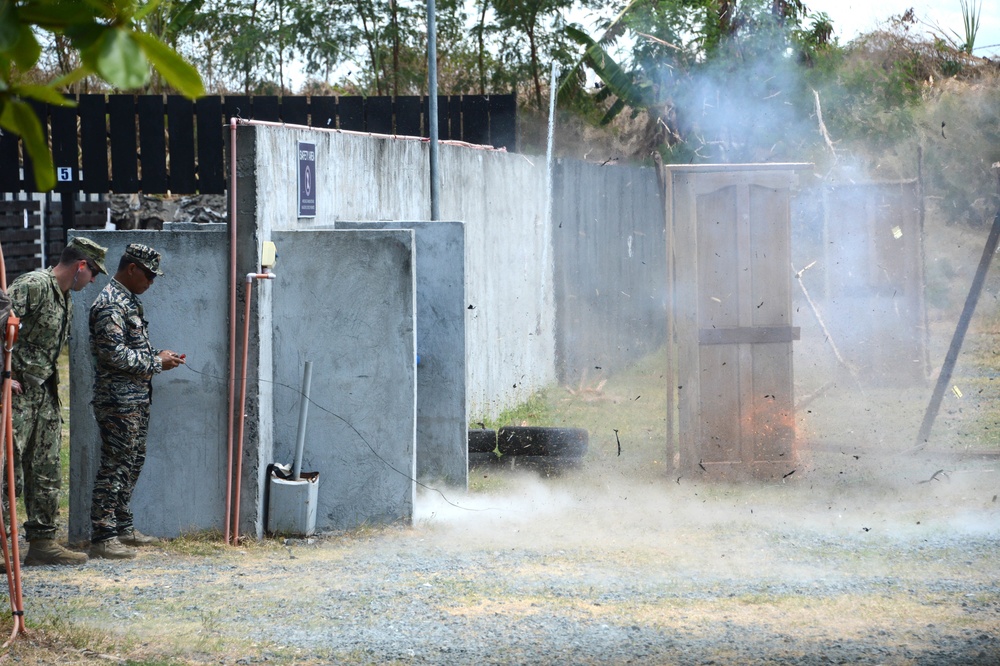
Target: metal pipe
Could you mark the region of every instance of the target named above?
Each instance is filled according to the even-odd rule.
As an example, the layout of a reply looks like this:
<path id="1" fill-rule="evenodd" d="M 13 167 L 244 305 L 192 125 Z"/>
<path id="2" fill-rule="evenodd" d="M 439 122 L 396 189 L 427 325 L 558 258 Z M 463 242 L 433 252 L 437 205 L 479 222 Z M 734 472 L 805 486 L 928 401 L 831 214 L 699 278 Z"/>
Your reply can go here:
<path id="1" fill-rule="evenodd" d="M 1000 240 L 1000 210 L 998 210 L 986 242 L 980 262 L 946 356 L 930 401 L 928 405 L 916 439 L 916 445 L 910 452 L 920 451 L 926 446 L 945 391 L 949 383 L 968 328 L 982 290 L 994 254 Z"/>
<path id="2" fill-rule="evenodd" d="M 438 100 L 436 38 L 436 11 L 435 0 L 427 0 L 428 60 L 429 129 L 430 146 L 429 161 L 431 220 L 437 222 L 440 218 L 440 195 L 438 151 L 439 130 L 438 125 Z"/>
<path id="3" fill-rule="evenodd" d="M 237 267 L 236 262 L 237 232 L 236 193 L 236 132 L 237 120 L 234 116 L 230 121 L 230 256 L 231 270 L 230 303 L 229 370 L 228 403 L 227 452 L 224 541 L 229 544 L 230 535 L 233 462 L 233 423 L 235 403 L 236 332 Z"/>
<path id="4" fill-rule="evenodd" d="M 300 407 L 298 425 L 295 461 L 293 468 L 293 480 L 299 481 L 301 476 L 301 470 L 305 439 L 305 435 L 311 386 L 312 365 L 312 361 L 305 361 L 301 393 L 302 397 Z"/>
<path id="5" fill-rule="evenodd" d="M 246 282 L 243 343 L 240 398 L 240 408 L 238 422 L 237 448 L 234 455 L 236 464 L 233 500 L 231 539 L 233 545 L 238 545 L 239 533 L 243 443 L 244 431 L 247 376 L 249 332 L 250 324 L 250 308 L 253 279 L 273 279 L 277 277 L 272 273 L 247 273 Z"/>
<path id="6" fill-rule="evenodd" d="M 554 59 L 551 65 L 550 84 L 550 97 L 546 157 L 547 169 L 546 198 L 546 212 L 541 232 L 542 238 L 542 251 L 540 265 L 539 296 L 539 307 L 543 313 L 546 308 L 546 272 L 548 264 L 548 256 L 549 244 L 545 234 L 553 234 L 554 204 L 554 143 L 557 82 L 557 74 L 556 63 Z"/>

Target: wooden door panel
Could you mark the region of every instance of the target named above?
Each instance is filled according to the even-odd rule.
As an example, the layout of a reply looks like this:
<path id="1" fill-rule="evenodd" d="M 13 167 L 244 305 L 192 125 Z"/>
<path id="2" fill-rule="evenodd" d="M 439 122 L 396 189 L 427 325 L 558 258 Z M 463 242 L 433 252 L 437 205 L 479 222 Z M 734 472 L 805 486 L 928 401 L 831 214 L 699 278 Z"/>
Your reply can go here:
<path id="1" fill-rule="evenodd" d="M 792 343 L 799 335 L 792 325 L 790 233 L 790 187 L 795 178 L 794 170 L 782 170 L 760 165 L 760 174 L 750 165 L 727 167 L 667 167 L 672 199 L 670 206 L 674 243 L 676 325 L 680 382 L 686 382 L 691 391 L 679 391 L 680 467 L 715 478 L 779 478 L 794 468 L 794 418 L 792 360 Z"/>

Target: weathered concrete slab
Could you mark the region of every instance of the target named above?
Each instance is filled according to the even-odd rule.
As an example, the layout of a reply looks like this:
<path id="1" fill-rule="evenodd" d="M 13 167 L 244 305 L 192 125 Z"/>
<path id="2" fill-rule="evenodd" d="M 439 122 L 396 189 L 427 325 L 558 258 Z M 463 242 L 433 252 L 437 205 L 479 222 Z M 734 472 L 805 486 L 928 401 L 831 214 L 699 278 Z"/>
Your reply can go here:
<path id="1" fill-rule="evenodd" d="M 547 178 L 544 159 L 489 149 L 442 144 L 440 154 L 441 217 L 466 223 L 465 265 L 466 313 L 467 416 L 493 416 L 528 399 L 532 394 L 555 381 L 555 337 L 552 258 L 552 232 L 547 216 Z M 259 240 L 269 240 L 271 230 L 332 228 L 341 221 L 383 221 L 428 219 L 430 215 L 428 164 L 429 145 L 424 141 L 272 126 L 240 126 L 238 142 L 255 146 L 237 166 L 267 186 L 251 204 L 257 211 Z M 299 140 L 316 144 L 316 217 L 296 217 L 297 149 Z"/>
<path id="2" fill-rule="evenodd" d="M 162 536 L 175 536 L 187 531 L 221 528 L 224 513 L 226 418 L 228 359 L 227 309 L 228 291 L 226 235 L 220 231 L 225 225 L 204 225 L 197 231 L 97 231 L 73 232 L 69 235 L 84 235 L 108 247 L 107 268 L 113 275 L 125 247 L 131 242 L 147 243 L 163 254 L 163 274 L 141 298 L 154 346 L 187 354 L 188 365 L 155 376 L 146 462 L 131 504 L 140 530 Z M 90 404 L 94 374 L 89 345 L 88 317 L 90 306 L 109 278 L 102 275 L 96 283 L 74 296 L 74 328 L 70 346 L 70 540 L 89 540 L 91 493 L 99 459 L 100 437 Z"/>
<path id="3" fill-rule="evenodd" d="M 428 483 L 443 482 L 451 486 L 468 487 L 468 458 L 466 400 L 465 323 L 466 316 L 464 254 L 464 224 L 460 222 L 418 222 L 337 222 L 338 229 L 413 229 L 415 236 L 417 335 L 417 478 Z"/>
<path id="4" fill-rule="evenodd" d="M 416 315 L 412 230 L 346 231 L 285 231 L 272 234 L 280 255 L 273 298 L 274 449 L 276 462 L 293 463 L 295 453 L 302 372 L 306 360 L 314 364 L 302 471 L 319 471 L 317 530 L 344 529 L 367 523 L 410 521 L 413 513 L 416 443 Z"/>

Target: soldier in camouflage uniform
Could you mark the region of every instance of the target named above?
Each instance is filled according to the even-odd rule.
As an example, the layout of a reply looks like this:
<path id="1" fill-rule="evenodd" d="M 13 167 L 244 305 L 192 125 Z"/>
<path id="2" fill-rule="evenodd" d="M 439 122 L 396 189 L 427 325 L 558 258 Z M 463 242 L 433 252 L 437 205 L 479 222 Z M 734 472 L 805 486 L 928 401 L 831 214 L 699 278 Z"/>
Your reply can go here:
<path id="1" fill-rule="evenodd" d="M 57 564 L 81 564 L 87 561 L 87 555 L 66 549 L 55 541 L 61 478 L 60 456 L 62 423 L 58 393 L 59 379 L 57 369 L 58 358 L 69 337 L 72 317 L 72 292 L 81 290 L 94 281 L 98 273 L 106 273 L 104 262 L 106 249 L 88 239 L 79 237 L 73 239 L 64 249 L 56 266 L 23 274 L 14 281 L 8 290 L 14 312 L 21 320 L 21 328 L 12 353 L 12 390 L 17 396 L 11 401 L 15 448 L 15 491 L 24 498 L 26 512 L 25 535 L 30 544 L 24 565 Z M 6 487 L 2 493 L 4 510 L 8 512 Z"/>
<path id="2" fill-rule="evenodd" d="M 160 254 L 148 246 L 135 243 L 126 248 L 113 279 L 102 291 L 92 306 L 89 319 L 91 350 L 95 361 L 96 375 L 92 402 L 102 441 L 100 462 L 93 490 L 91 515 L 92 529 L 90 556 L 112 559 L 135 558 L 136 551 L 126 546 L 154 543 L 158 540 L 135 529 L 129 503 L 145 459 L 151 395 L 151 380 L 154 375 L 184 363 L 184 356 L 171 351 L 153 349 L 148 336 L 148 324 L 143 315 L 143 307 L 138 297 L 149 288 L 157 275 L 164 275 L 160 269 Z"/>

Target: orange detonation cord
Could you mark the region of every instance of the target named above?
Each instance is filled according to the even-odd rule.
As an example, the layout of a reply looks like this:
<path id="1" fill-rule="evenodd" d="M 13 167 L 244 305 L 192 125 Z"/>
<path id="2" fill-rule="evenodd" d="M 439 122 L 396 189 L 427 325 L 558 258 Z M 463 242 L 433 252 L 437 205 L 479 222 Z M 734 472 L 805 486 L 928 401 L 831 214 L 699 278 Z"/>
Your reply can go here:
<path id="1" fill-rule="evenodd" d="M 14 462 L 14 450 L 12 416 L 11 358 L 19 327 L 19 319 L 13 313 L 8 317 L 3 336 L 3 377 L 0 395 L 2 402 L 2 415 L 0 419 L 0 441 L 3 445 L 0 449 L 3 454 L 6 464 L 7 494 L 9 505 L 10 544 L 8 540 L 2 512 L 0 512 L 0 543 L 6 568 L 13 625 L 10 637 L 3 647 L 7 647 L 20 634 L 25 634 L 22 587 L 17 528 Z M 7 292 L 6 276 L 2 248 L 0 246 L 0 290 Z"/>

